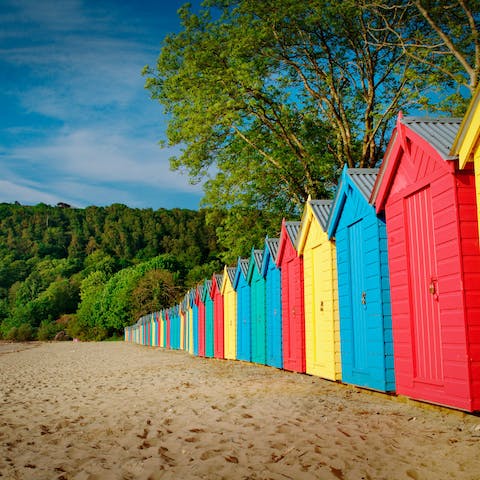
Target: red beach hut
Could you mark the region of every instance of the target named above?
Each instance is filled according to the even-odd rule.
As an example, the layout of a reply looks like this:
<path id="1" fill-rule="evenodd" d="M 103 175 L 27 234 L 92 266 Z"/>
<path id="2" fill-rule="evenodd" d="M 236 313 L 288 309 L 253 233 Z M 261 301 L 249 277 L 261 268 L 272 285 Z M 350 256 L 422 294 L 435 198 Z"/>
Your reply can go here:
<path id="1" fill-rule="evenodd" d="M 450 156 L 450 149 L 460 125 L 460 119 L 428 119 L 404 117 L 400 114 L 372 194 L 377 212 L 385 210 L 388 241 L 395 371 L 397 392 L 415 399 L 446 405 L 470 411 L 480 410 L 480 259 L 473 169 L 459 170 L 457 158 Z"/>
<path id="2" fill-rule="evenodd" d="M 304 289 L 303 258 L 298 256 L 295 246 L 301 223 L 297 222 L 287 222 L 283 219 L 281 230 L 278 252 L 276 263 L 281 271 L 282 313 L 282 333 L 283 369 L 304 373 L 305 369 L 305 332 L 304 309 Z"/>
<path id="3" fill-rule="evenodd" d="M 210 295 L 213 301 L 214 309 L 214 358 L 224 358 L 224 312 L 223 297 L 221 293 L 221 289 L 223 281 L 223 274 L 213 274 Z"/>

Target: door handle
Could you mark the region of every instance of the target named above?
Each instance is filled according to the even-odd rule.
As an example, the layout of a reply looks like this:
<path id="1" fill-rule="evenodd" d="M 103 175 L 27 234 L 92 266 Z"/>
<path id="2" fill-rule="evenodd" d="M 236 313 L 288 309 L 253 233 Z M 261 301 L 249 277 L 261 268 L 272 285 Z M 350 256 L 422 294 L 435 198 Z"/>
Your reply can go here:
<path id="1" fill-rule="evenodd" d="M 364 291 L 362 292 L 361 301 L 362 305 L 366 305 L 366 292 Z"/>

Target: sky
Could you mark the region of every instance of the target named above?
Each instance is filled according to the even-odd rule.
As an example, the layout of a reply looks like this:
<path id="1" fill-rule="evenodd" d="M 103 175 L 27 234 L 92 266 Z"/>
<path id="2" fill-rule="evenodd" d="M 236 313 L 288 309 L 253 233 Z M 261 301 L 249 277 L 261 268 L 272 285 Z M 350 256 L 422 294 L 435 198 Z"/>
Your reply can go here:
<path id="1" fill-rule="evenodd" d="M 0 202 L 34 205 L 42 202 L 53 206 L 62 201 L 80 209 L 90 205 L 104 206 L 120 202 L 134 208 L 198 208 L 203 193 L 201 185 L 190 185 L 187 174 L 170 171 L 169 158 L 179 152 L 179 147 L 161 149 L 158 142 L 165 138 L 167 119 L 160 104 L 148 95 L 141 72 L 145 65 L 154 66 L 165 35 L 181 30 L 177 12 L 184 0 L 0 0 Z"/>

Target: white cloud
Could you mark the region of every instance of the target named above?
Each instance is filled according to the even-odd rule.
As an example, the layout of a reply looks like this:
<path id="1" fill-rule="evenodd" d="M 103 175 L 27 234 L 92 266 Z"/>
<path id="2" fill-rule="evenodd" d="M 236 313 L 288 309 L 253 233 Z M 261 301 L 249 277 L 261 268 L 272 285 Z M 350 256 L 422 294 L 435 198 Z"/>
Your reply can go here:
<path id="1" fill-rule="evenodd" d="M 7 178 L 10 183 L 9 192 L 17 185 L 16 196 L 0 189 L 2 193 L 0 200 L 7 201 L 17 200 L 31 203 L 36 198 L 45 197 L 50 202 L 64 201 L 78 205 L 121 203 L 131 204 L 139 202 L 143 189 L 158 189 L 159 198 L 167 192 L 173 192 L 202 196 L 202 185 L 191 185 L 186 175 L 170 171 L 168 158 L 180 151 L 176 149 L 161 149 L 155 142 L 144 139 L 137 139 L 104 132 L 84 129 L 64 134 L 31 146 L 6 149 L 2 152 L 3 166 L 0 170 L 3 178 Z M 28 192 L 22 189 L 27 182 L 31 182 Z M 19 176 L 31 172 L 32 177 Z M 19 196 L 22 191 L 29 194 L 25 196 Z M 35 192 L 46 192 L 50 193 L 42 193 L 35 197 Z"/>
<path id="2" fill-rule="evenodd" d="M 1 201 L 4 202 L 11 203 L 18 201 L 23 204 L 31 204 L 44 203 L 54 205 L 61 200 L 54 194 L 43 191 L 39 188 L 33 188 L 33 187 L 12 182 L 8 180 L 0 180 Z"/>
<path id="3" fill-rule="evenodd" d="M 9 119 L 3 131 L 5 140 L 0 150 L 0 201 L 19 201 L 23 203 L 55 203 L 62 201 L 79 206 L 117 202 L 131 205 L 144 203 L 139 192 L 158 188 L 159 199 L 166 192 L 177 192 L 200 198 L 202 194 L 201 185 L 192 186 L 185 175 L 170 171 L 168 157 L 178 153 L 178 149 L 161 150 L 157 143 L 166 122 L 161 107 L 148 98 L 140 71 L 145 64 L 155 62 L 160 41 L 151 31 L 143 30 L 140 19 L 125 16 L 121 9 L 130 8 L 135 11 L 134 5 L 119 4 L 118 8 L 107 10 L 108 2 L 89 2 L 78 0 L 41 0 L 3 0 L 0 9 L 0 67 L 22 72 L 17 81 L 8 84 L 1 94 L 15 98 L 23 112 L 38 114 Z M 36 123 L 28 123 L 32 117 Z"/>

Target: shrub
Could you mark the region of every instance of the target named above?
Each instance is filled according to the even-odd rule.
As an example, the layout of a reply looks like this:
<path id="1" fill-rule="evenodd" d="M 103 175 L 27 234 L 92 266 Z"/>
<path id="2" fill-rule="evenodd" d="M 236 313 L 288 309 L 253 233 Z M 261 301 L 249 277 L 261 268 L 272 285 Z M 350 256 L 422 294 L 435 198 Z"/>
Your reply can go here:
<path id="1" fill-rule="evenodd" d="M 37 339 L 43 341 L 52 340 L 58 332 L 64 328 L 56 322 L 50 322 L 45 320 L 40 323 L 37 333 Z"/>

